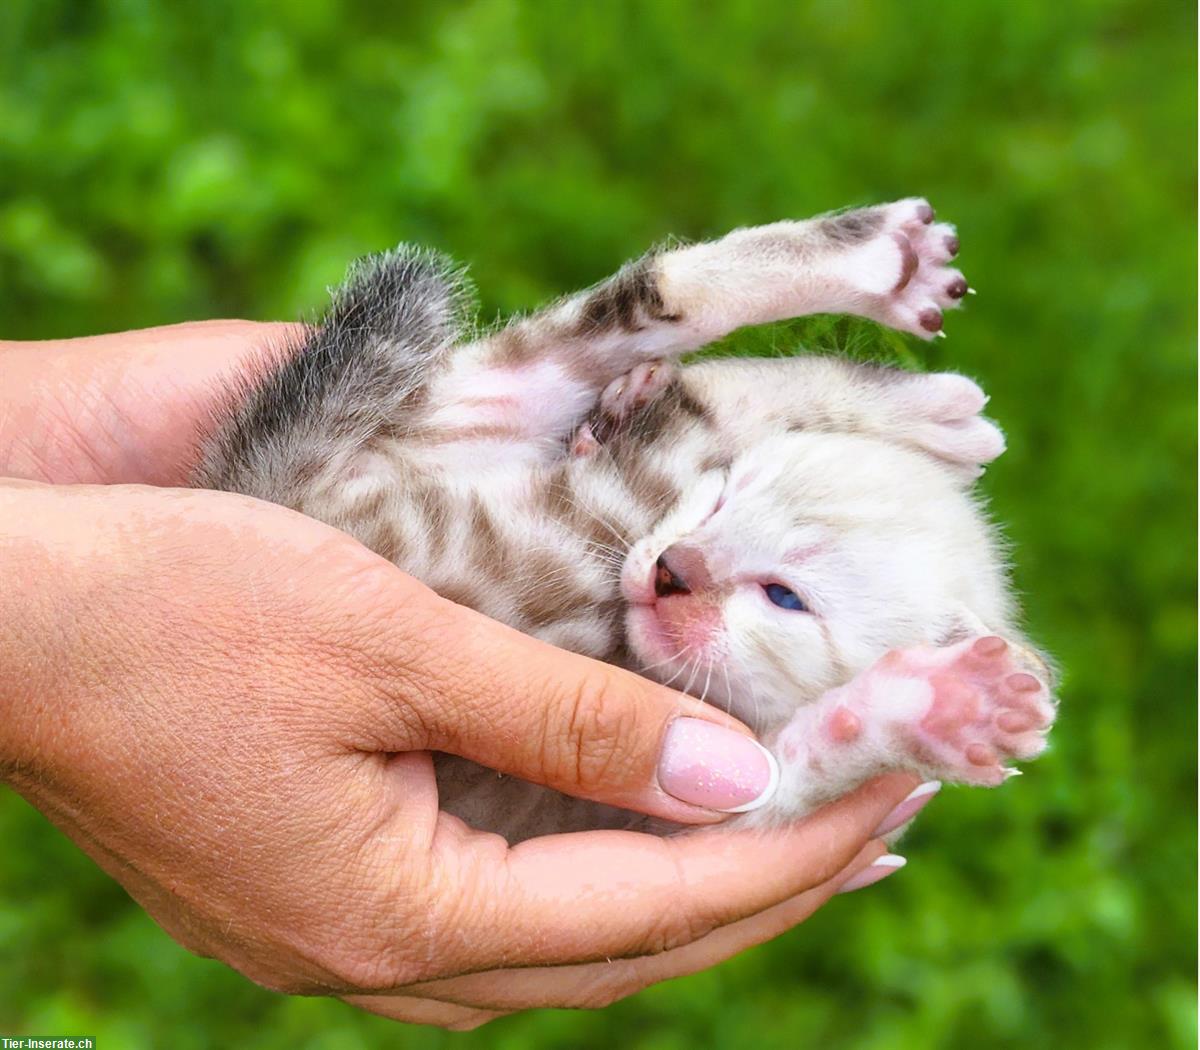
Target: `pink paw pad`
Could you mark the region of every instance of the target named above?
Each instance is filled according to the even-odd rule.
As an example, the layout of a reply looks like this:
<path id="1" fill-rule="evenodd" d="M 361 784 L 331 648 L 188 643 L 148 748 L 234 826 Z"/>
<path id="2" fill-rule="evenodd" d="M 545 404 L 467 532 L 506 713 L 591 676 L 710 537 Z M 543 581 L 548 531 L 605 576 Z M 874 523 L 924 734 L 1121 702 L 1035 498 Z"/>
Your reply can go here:
<path id="1" fill-rule="evenodd" d="M 862 718 L 848 707 L 838 706 L 829 716 L 826 727 L 828 733 L 833 742 L 839 744 L 853 743 L 862 733 Z"/>
<path id="2" fill-rule="evenodd" d="M 1012 649 L 1004 639 L 990 635 L 940 650 L 914 652 L 913 659 L 932 690 L 931 702 L 918 721 L 897 728 L 921 762 L 938 768 L 948 778 L 989 785 L 997 785 L 1013 773 L 1002 765 L 1007 758 L 1030 759 L 1045 750 L 1045 733 L 1054 719 L 1054 710 L 1042 681 L 1020 669 Z"/>
<path id="3" fill-rule="evenodd" d="M 586 422 L 580 426 L 572 440 L 570 448 L 570 455 L 577 458 L 589 457 L 599 450 L 600 446 L 590 423 Z"/>

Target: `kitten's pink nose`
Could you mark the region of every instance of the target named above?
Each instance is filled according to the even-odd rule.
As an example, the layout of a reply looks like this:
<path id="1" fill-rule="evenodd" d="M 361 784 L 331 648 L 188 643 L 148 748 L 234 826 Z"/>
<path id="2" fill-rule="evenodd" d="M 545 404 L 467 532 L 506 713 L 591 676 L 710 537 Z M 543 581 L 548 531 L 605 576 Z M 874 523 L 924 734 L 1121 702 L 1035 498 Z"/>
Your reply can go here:
<path id="1" fill-rule="evenodd" d="M 676 544 L 665 550 L 658 560 L 656 568 L 655 591 L 660 598 L 675 594 L 685 594 L 698 589 L 703 589 L 711 584 L 711 576 L 702 551 L 698 548 L 684 544 Z"/>

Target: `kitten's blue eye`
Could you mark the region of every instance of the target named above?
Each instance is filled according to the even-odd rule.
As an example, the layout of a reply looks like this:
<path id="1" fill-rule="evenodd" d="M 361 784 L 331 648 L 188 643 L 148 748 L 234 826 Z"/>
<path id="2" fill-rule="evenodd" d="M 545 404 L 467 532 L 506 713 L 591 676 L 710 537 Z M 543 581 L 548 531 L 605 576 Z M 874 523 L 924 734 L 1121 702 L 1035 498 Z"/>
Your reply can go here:
<path id="1" fill-rule="evenodd" d="M 767 596 L 772 603 L 786 610 L 797 611 L 808 611 L 807 607 L 800 597 L 789 589 L 779 584 L 767 584 L 764 588 Z"/>

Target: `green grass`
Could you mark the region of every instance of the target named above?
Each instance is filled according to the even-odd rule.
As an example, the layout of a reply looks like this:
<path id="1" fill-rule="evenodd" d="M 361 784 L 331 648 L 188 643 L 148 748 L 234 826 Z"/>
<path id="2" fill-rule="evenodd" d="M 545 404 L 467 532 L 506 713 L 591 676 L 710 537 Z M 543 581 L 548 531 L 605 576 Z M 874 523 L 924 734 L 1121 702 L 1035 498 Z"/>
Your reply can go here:
<path id="1" fill-rule="evenodd" d="M 865 326 L 819 320 L 735 336 L 734 349 L 837 347 L 918 367 L 960 369 L 983 382 L 1011 446 L 984 481 L 996 515 L 1006 524 L 1031 631 L 1066 668 L 1054 750 L 1001 792 L 944 791 L 904 844 L 911 865 L 887 884 L 835 902 L 798 930 L 709 973 L 654 989 L 602 1013 L 545 1012 L 504 1020 L 466 1037 L 398 1027 L 331 1002 L 282 999 L 176 947 L 72 846 L 14 795 L 0 798 L 0 1032 L 93 1032 L 106 1048 L 442 1046 L 632 1048 L 812 1047 L 879 1049 L 1193 1047 L 1195 1040 L 1195 12 L 1176 0 L 918 2 L 572 3 L 565 1 L 384 4 L 297 0 L 271 11 L 243 2 L 9 0 L 0 11 L 0 312 L 7 337 L 67 336 L 203 317 L 286 318 L 317 309 L 352 257 L 413 239 L 471 263 L 488 318 L 592 282 L 669 233 L 698 239 L 740 225 L 921 192 L 961 228 L 964 269 L 980 293 L 931 348 Z"/>

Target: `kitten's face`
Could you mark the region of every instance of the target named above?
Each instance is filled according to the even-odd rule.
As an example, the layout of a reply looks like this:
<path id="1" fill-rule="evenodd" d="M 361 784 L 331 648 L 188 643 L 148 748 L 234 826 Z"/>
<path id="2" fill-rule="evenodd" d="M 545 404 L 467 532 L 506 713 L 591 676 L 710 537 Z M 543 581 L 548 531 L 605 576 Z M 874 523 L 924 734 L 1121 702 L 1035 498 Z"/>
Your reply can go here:
<path id="1" fill-rule="evenodd" d="M 644 673 L 726 708 L 758 729 L 769 729 L 827 689 L 844 682 L 891 648 L 937 641 L 973 608 L 984 615 L 1003 598 L 987 592 L 997 573 L 985 526 L 959 481 L 925 456 L 870 438 L 842 434 L 800 433 L 775 435 L 739 457 L 728 471 L 705 474 L 668 517 L 631 549 L 622 571 L 622 592 L 627 600 L 627 639 Z"/>

